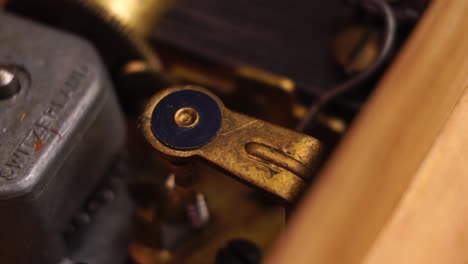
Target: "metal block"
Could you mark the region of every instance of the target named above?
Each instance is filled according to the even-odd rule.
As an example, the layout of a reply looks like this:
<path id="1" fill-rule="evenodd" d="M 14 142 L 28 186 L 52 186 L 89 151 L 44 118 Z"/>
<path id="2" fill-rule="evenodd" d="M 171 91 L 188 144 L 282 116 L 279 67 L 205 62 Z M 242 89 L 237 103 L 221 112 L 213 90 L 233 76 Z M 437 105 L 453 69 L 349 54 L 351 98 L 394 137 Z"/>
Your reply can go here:
<path id="1" fill-rule="evenodd" d="M 123 146 L 125 130 L 123 118 L 109 80 L 98 56 L 91 45 L 79 38 L 0 12 L 0 63 L 15 68 L 20 85 L 19 93 L 10 98 L 0 100 L 0 263 L 58 263 L 66 252 L 62 235 L 72 216 L 83 204 L 110 165 L 116 153 Z"/>

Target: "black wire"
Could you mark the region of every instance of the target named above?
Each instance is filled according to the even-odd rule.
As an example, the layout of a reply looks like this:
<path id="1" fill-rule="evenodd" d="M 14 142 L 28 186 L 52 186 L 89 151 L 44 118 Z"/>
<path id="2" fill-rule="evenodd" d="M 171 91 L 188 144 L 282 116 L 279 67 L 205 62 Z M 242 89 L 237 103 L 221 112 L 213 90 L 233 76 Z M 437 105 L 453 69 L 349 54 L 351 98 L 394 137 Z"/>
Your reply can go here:
<path id="1" fill-rule="evenodd" d="M 322 108 L 337 97 L 354 89 L 362 84 L 375 74 L 385 63 L 390 55 L 394 45 L 396 36 L 396 20 L 393 11 L 389 5 L 385 0 L 367 0 L 363 1 L 359 1 L 359 4 L 366 8 L 372 7 L 377 9 L 381 13 L 384 18 L 385 29 L 383 45 L 377 58 L 365 71 L 348 80 L 343 83 L 339 84 L 328 91 L 320 95 L 316 102 L 312 104 L 303 120 L 299 124 L 296 128 L 296 130 L 302 132 L 309 128 Z"/>

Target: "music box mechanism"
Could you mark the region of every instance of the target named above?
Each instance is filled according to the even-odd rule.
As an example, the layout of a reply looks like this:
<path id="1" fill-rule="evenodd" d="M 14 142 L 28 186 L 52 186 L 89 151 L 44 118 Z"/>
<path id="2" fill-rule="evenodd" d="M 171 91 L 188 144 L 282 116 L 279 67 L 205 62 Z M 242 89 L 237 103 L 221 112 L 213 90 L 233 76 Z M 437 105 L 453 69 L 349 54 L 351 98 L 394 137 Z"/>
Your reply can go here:
<path id="1" fill-rule="evenodd" d="M 79 263 L 259 263 L 288 222 L 303 194 L 314 187 L 316 177 L 424 11 L 427 1 L 367 0 L 297 1 L 290 3 L 283 1 L 246 0 L 234 1 L 200 0 L 47 0 L 41 1 L 3 0 L 0 27 L 0 132 L 2 136 L 0 158 L 0 210 L 25 213 L 11 215 L 1 224 L 14 226 L 0 241 L 0 248 L 14 247 L 11 251 L 0 250 L 0 262 L 11 263 Z M 35 236 L 30 247 L 12 238 L 18 234 Z"/>

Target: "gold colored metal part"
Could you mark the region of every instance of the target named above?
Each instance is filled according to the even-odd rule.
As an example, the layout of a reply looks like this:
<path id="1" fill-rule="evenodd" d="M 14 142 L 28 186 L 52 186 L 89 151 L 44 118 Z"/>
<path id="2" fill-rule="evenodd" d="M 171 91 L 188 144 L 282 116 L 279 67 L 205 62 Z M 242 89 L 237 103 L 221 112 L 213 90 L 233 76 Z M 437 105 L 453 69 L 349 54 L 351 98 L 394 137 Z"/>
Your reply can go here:
<path id="1" fill-rule="evenodd" d="M 225 100 L 230 100 L 226 104 L 236 106 L 236 111 L 248 113 L 268 122 L 286 127 L 293 127 L 296 121 L 293 111 L 293 105 L 297 103 L 295 96 L 296 85 L 294 81 L 284 76 L 261 69 L 250 66 L 243 65 L 237 66 L 220 64 L 213 61 L 200 61 L 189 54 L 184 54 L 179 51 L 174 49 L 166 49 L 164 54 L 170 54 L 165 60 L 165 73 L 175 80 L 179 80 L 183 83 L 189 83 L 203 86 L 214 92 Z"/>
<path id="2" fill-rule="evenodd" d="M 166 9 L 168 5 L 168 0 L 141 0 L 137 1 L 133 0 L 92 0 L 98 5 L 109 12 L 121 22 L 121 24 L 133 30 L 138 35 L 145 37 L 152 33 L 157 23 L 160 16 Z"/>
<path id="3" fill-rule="evenodd" d="M 169 250 L 163 249 L 157 249 L 140 244 L 136 241 L 132 241 L 129 246 L 129 253 L 132 258 L 138 263 L 145 264 L 157 264 L 172 263 L 173 256 Z"/>
<path id="4" fill-rule="evenodd" d="M 245 149 L 247 153 L 264 161 L 269 162 L 277 166 L 292 172 L 304 179 L 307 179 L 312 173 L 311 169 L 306 166 L 299 161 L 289 156 L 285 153 L 273 147 L 261 143 L 251 142 L 245 145 Z"/>
<path id="5" fill-rule="evenodd" d="M 286 77 L 270 72 L 261 69 L 248 66 L 241 66 L 236 69 L 235 82 L 236 87 L 238 87 L 236 95 L 245 105 L 247 101 L 251 106 L 247 106 L 241 111 L 252 113 L 260 119 L 285 127 L 292 127 L 294 123 L 293 109 L 293 105 L 297 103 L 295 96 L 296 85 L 292 80 Z M 248 100 L 243 99 L 248 97 Z M 271 107 L 273 105 L 276 107 Z"/>
<path id="6" fill-rule="evenodd" d="M 347 74 L 354 74 L 362 72 L 370 66 L 378 57 L 380 46 L 380 33 L 377 29 L 367 26 L 352 26 L 340 33 L 335 40 L 335 58 Z"/>
<path id="7" fill-rule="evenodd" d="M 335 116 L 327 115 L 321 113 L 317 115 L 317 121 L 332 131 L 333 131 L 338 134 L 342 134 L 346 131 L 347 127 L 347 125 L 345 121 Z M 297 103 L 296 102 L 293 106 L 293 114 L 296 119 L 299 120 L 303 119 L 306 114 L 308 109 L 305 105 Z"/>
<path id="8" fill-rule="evenodd" d="M 240 66 L 230 70 L 229 74 L 222 75 L 217 72 L 213 73 L 203 69 L 198 64 L 197 67 L 178 62 L 168 66 L 167 71 L 174 77 L 188 82 L 195 83 L 213 88 L 221 92 L 221 93 L 230 95 L 234 93 L 237 88 L 243 88 L 241 87 L 237 87 L 236 82 L 240 80 L 255 83 L 262 86 L 266 86 L 273 90 L 280 90 L 284 93 L 291 95 L 295 92 L 295 85 L 294 81 L 288 78 L 262 69 L 249 66 Z"/>
<path id="9" fill-rule="evenodd" d="M 122 36 L 145 61 L 147 65 L 152 71 L 159 72 L 162 68 L 162 64 L 157 54 L 147 41 L 148 36 L 154 31 L 157 23 L 163 12 L 167 10 L 170 0 L 142 0 L 138 1 L 130 0 L 75 0 L 76 4 L 82 8 L 85 8 L 91 14 L 99 18 L 110 29 Z"/>
<path id="10" fill-rule="evenodd" d="M 123 68 L 122 73 L 126 75 L 136 74 L 149 71 L 150 70 L 146 62 L 139 60 L 135 60 L 127 63 Z"/>
<path id="11" fill-rule="evenodd" d="M 154 73 L 159 72 L 162 68 L 162 63 L 154 49 L 148 40 L 149 35 L 155 31 L 157 21 L 166 10 L 171 0 L 55 0 L 32 1 L 28 0 L 14 0 L 8 2 L 6 9 L 18 14 L 22 14 L 54 26 L 79 35 L 91 41 L 101 54 L 107 66 L 114 70 L 120 70 L 129 60 L 143 60 Z"/>
<path id="12" fill-rule="evenodd" d="M 248 79 L 257 81 L 257 82 L 265 84 L 272 87 L 276 87 L 281 89 L 287 93 L 293 93 L 295 90 L 295 83 L 290 79 L 286 77 L 274 74 L 270 72 L 261 69 L 248 66 L 242 66 L 237 69 L 237 73 L 240 77 Z"/>
<path id="13" fill-rule="evenodd" d="M 347 127 L 345 121 L 341 119 L 336 117 L 323 114 L 319 114 L 317 117 L 317 121 L 323 124 L 336 133 L 341 134 L 342 134 L 346 131 Z"/>
<path id="14" fill-rule="evenodd" d="M 188 107 L 185 107 L 180 109 L 175 113 L 174 120 L 177 125 L 178 126 L 182 128 L 191 128 L 197 125 L 199 120 L 199 115 L 197 111 L 192 108 Z"/>
<path id="15" fill-rule="evenodd" d="M 214 263 L 217 250 L 224 246 L 228 240 L 242 238 L 252 241 L 260 247 L 262 252 L 267 252 L 272 244 L 283 229 L 285 224 L 285 218 L 284 207 L 270 200 L 264 201 L 265 197 L 256 194 L 246 186 L 230 177 L 225 177 L 223 172 L 205 164 L 193 164 L 201 174 L 194 186 L 197 190 L 205 194 L 208 201 L 210 210 L 216 217 L 214 223 L 206 226 L 202 231 L 192 232 L 187 236 L 169 253 L 160 247 L 153 247 L 134 239 L 130 246 L 130 254 L 135 261 L 140 264 L 173 263 L 182 263 L 199 264 Z M 221 196 L 219 190 L 223 190 Z"/>
<path id="16" fill-rule="evenodd" d="M 267 191 L 289 202 L 293 201 L 306 186 L 306 180 L 317 164 L 321 151 L 321 145 L 318 140 L 309 136 L 256 119 L 228 110 L 216 96 L 200 87 L 187 86 L 167 89 L 157 94 L 151 98 L 140 120 L 140 124 L 146 138 L 155 149 L 167 156 L 173 158 L 200 157 L 238 177 L 239 179 L 259 188 Z M 211 96 L 218 104 L 222 112 L 222 125 L 216 137 L 209 143 L 197 149 L 191 150 L 175 150 L 161 143 L 154 135 L 151 128 L 151 117 L 154 108 L 164 97 L 176 91 L 185 89 L 198 90 Z"/>

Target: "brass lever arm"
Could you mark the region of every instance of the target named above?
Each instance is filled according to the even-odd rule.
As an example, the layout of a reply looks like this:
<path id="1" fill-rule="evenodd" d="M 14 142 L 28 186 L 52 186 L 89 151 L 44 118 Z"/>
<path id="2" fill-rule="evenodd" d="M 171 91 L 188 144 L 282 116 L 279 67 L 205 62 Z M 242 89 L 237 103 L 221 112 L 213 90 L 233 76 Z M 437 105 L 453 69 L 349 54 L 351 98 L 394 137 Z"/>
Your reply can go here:
<path id="1" fill-rule="evenodd" d="M 321 143 L 316 139 L 309 136 L 231 111 L 224 106 L 219 98 L 207 91 L 197 87 L 178 87 L 165 90 L 152 97 L 145 110 L 140 121 L 145 137 L 154 148 L 170 158 L 178 158 L 199 157 L 219 167 L 247 183 L 271 193 L 286 201 L 293 201 L 306 185 L 306 181 L 315 168 L 321 152 Z"/>

